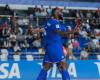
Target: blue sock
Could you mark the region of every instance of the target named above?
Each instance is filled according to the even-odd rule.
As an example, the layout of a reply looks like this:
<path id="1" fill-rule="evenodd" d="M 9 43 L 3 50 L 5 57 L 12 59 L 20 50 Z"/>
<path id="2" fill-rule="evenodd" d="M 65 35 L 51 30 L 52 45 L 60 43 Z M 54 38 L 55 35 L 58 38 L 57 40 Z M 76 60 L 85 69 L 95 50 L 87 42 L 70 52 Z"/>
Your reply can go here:
<path id="1" fill-rule="evenodd" d="M 44 69 L 42 69 L 39 74 L 37 80 L 46 80 L 47 78 L 47 71 Z"/>
<path id="2" fill-rule="evenodd" d="M 62 80 L 70 80 L 70 78 L 69 74 L 67 70 L 62 70 Z"/>

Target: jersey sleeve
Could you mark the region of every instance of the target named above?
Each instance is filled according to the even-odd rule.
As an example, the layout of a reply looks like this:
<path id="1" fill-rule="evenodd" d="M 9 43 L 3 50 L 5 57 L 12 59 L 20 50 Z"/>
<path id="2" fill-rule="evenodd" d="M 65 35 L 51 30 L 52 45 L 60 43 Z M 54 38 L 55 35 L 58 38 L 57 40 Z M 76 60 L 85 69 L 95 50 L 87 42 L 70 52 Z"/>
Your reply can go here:
<path id="1" fill-rule="evenodd" d="M 61 25 L 61 31 L 66 32 L 67 31 L 66 26 L 67 25 Z"/>

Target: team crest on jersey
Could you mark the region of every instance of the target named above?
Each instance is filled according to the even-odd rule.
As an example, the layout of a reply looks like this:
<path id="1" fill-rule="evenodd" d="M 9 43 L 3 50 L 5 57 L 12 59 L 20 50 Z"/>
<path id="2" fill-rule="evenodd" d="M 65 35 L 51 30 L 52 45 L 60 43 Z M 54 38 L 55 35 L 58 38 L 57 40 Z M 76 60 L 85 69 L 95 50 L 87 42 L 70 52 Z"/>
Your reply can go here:
<path id="1" fill-rule="evenodd" d="M 49 23 L 46 24 L 49 26 L 51 26 L 51 24 Z"/>

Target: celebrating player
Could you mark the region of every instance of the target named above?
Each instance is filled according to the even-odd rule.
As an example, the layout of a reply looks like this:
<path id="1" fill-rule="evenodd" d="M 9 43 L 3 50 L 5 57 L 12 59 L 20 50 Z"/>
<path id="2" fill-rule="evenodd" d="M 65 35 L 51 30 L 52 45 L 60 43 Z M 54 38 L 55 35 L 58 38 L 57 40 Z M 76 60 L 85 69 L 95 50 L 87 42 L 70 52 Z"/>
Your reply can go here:
<path id="1" fill-rule="evenodd" d="M 61 10 L 58 8 L 54 8 L 52 11 L 51 19 L 49 19 L 46 23 L 44 27 L 45 31 L 44 34 L 44 38 L 43 42 L 44 40 L 45 54 L 43 64 L 43 68 L 40 72 L 37 78 L 37 80 L 47 80 L 47 71 L 51 68 L 53 63 L 56 63 L 59 70 L 62 75 L 62 80 L 70 80 L 69 74 L 68 74 L 66 61 L 62 45 L 61 35 L 66 35 L 70 32 L 64 32 L 62 29 L 62 25 L 60 24 L 60 20 L 62 16 L 61 15 Z"/>

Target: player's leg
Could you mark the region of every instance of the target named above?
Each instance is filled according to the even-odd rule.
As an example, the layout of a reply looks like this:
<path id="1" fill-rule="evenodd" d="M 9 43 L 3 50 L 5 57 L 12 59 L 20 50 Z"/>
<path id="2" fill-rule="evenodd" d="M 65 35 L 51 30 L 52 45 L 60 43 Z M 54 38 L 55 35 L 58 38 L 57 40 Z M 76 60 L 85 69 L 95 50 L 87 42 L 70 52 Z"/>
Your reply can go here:
<path id="1" fill-rule="evenodd" d="M 47 80 L 47 72 L 51 67 L 52 64 L 47 62 L 46 61 L 43 65 L 43 67 L 38 76 L 37 80 Z"/>
<path id="2" fill-rule="evenodd" d="M 70 80 L 70 78 L 69 74 L 67 70 L 67 66 L 66 61 L 65 59 L 64 61 L 57 63 L 58 68 L 60 72 L 62 75 L 62 80 Z"/>

